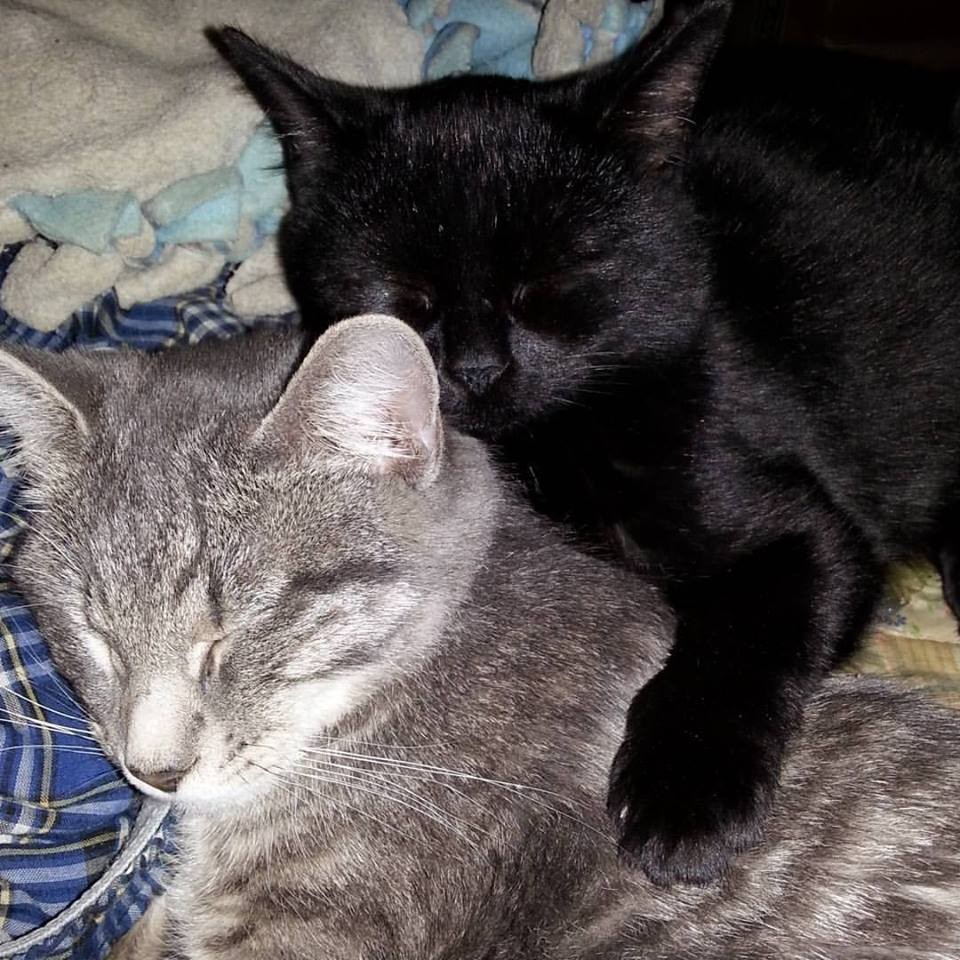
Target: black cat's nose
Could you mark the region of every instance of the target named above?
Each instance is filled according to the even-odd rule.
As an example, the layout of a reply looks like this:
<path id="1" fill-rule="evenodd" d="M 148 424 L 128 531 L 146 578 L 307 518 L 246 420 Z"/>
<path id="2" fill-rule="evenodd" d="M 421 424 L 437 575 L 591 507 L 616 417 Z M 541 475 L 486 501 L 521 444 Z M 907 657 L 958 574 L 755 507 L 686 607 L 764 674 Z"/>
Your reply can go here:
<path id="1" fill-rule="evenodd" d="M 473 394 L 480 395 L 488 392 L 506 371 L 510 361 L 502 362 L 497 361 L 471 364 L 464 364 L 456 366 L 452 372 L 454 377 Z"/>
<path id="2" fill-rule="evenodd" d="M 175 791 L 184 777 L 194 765 L 195 761 L 181 769 L 168 768 L 154 771 L 145 771 L 132 767 L 128 768 L 131 775 L 158 790 L 171 793 Z"/>

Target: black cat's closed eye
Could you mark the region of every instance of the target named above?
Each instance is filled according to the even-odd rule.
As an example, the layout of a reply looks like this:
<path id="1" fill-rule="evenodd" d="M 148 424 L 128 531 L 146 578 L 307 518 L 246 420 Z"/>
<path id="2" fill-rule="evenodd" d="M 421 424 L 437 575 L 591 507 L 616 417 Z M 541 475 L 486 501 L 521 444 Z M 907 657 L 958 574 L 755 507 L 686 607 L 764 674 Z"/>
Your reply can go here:
<path id="1" fill-rule="evenodd" d="M 393 300 L 392 309 L 395 314 L 416 329 L 423 329 L 433 321 L 435 313 L 435 301 L 431 292 L 425 288 L 411 285 L 403 285 L 397 287 Z"/>
<path id="2" fill-rule="evenodd" d="M 555 294 L 555 286 L 550 280 L 538 280 L 518 284 L 512 292 L 509 308 L 510 316 L 525 327 L 533 329 L 552 329 L 557 302 Z"/>

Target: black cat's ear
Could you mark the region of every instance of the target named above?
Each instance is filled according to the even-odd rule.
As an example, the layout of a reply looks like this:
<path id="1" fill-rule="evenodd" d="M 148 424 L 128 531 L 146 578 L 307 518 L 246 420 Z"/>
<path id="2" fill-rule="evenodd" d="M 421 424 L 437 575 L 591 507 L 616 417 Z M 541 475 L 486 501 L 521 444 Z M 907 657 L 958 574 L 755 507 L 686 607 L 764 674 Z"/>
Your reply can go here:
<path id="1" fill-rule="evenodd" d="M 227 26 L 218 29 L 207 28 L 205 36 L 237 73 L 264 111 L 281 141 L 287 171 L 294 189 L 301 183 L 309 168 L 323 161 L 329 154 L 340 132 L 363 115 L 365 100 L 363 90 L 318 75 L 283 55 L 257 42 L 239 29 Z"/>
<path id="2" fill-rule="evenodd" d="M 581 76 L 579 89 L 574 93 L 600 128 L 611 129 L 644 145 L 649 163 L 659 165 L 681 155 L 705 74 L 721 42 L 730 12 L 730 0 L 709 0 L 697 3 L 672 0 L 667 3 L 664 18 L 653 34 L 606 66 Z"/>
<path id="3" fill-rule="evenodd" d="M 0 425 L 13 439 L 14 454 L 8 462 L 28 475 L 39 490 L 66 477 L 81 459 L 101 402 L 103 383 L 96 360 L 80 351 L 54 353 L 19 347 L 5 347 L 0 353 Z"/>
<path id="4" fill-rule="evenodd" d="M 391 316 L 366 315 L 345 320 L 329 328 L 312 348 L 277 403 L 254 434 L 254 447 L 272 463 L 320 455 L 336 457 L 366 472 L 382 475 L 396 474 L 420 490 L 430 485 L 439 473 L 443 449 L 443 432 L 439 406 L 439 386 L 436 370 L 426 346 L 411 328 Z"/>

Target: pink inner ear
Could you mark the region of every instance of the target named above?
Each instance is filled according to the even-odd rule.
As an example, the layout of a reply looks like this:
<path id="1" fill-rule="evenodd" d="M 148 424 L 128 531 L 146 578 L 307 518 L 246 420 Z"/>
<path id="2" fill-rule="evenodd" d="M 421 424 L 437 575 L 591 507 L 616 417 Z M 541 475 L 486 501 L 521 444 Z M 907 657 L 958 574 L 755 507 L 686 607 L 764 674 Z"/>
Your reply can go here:
<path id="1" fill-rule="evenodd" d="M 431 449 L 436 443 L 436 431 L 434 426 L 424 426 L 421 430 L 419 435 L 424 448 Z"/>
<path id="2" fill-rule="evenodd" d="M 433 451 L 437 443 L 437 428 L 438 414 L 435 406 L 437 401 L 431 387 L 429 376 L 430 372 L 423 369 L 416 359 L 408 358 L 399 374 L 403 379 L 405 386 L 402 392 L 397 398 L 397 410 L 404 429 L 415 443 L 426 452 Z"/>
<path id="3" fill-rule="evenodd" d="M 395 425 L 405 440 L 403 452 L 405 456 L 393 465 L 408 481 L 418 486 L 427 485 L 435 478 L 442 454 L 442 429 L 439 411 L 439 390 L 435 369 L 424 343 L 407 327 L 394 320 L 382 330 L 378 342 L 378 360 L 385 370 L 392 370 L 400 387 L 386 402 L 394 409 L 390 412 L 399 422 Z"/>
<path id="4" fill-rule="evenodd" d="M 386 336 L 376 347 L 376 362 L 364 369 L 369 374 L 376 370 L 391 371 L 398 389 L 381 393 L 384 381 L 368 383 L 369 395 L 379 414 L 390 422 L 390 429 L 385 432 L 392 440 L 395 457 L 383 456 L 378 465 L 378 471 L 384 473 L 397 472 L 415 486 L 427 485 L 435 477 L 442 447 L 441 422 L 438 407 L 438 389 L 433 366 L 419 342 L 411 343 L 411 333 L 405 330 L 402 336 Z"/>
<path id="5" fill-rule="evenodd" d="M 417 488 L 428 485 L 437 475 L 444 439 L 439 412 L 439 389 L 436 373 L 425 345 L 409 327 L 392 317 L 370 315 L 348 319 L 330 328 L 315 344 L 276 405 L 260 425 L 255 439 L 276 457 L 337 456 L 377 474 L 398 473 Z"/>

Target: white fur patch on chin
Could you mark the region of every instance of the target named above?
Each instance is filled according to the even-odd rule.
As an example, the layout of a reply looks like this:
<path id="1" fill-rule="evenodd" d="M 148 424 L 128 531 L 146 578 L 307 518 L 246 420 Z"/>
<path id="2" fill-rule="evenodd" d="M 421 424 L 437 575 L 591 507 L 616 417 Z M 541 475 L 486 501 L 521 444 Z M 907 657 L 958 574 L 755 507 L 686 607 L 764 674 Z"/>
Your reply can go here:
<path id="1" fill-rule="evenodd" d="M 267 714 L 288 718 L 286 722 L 265 734 L 256 744 L 228 757 L 223 736 L 210 730 L 201 745 L 199 762 L 185 777 L 175 794 L 163 796 L 178 806 L 206 814 L 226 813 L 256 803 L 274 791 L 285 791 L 298 779 L 305 750 L 315 738 L 334 725 L 368 697 L 383 676 L 383 668 L 371 668 L 357 673 L 293 684 L 278 696 Z M 157 792 L 131 779 L 144 792 L 154 797 Z"/>
<path id="2" fill-rule="evenodd" d="M 208 774 L 196 773 L 187 777 L 173 796 L 167 796 L 177 807 L 210 815 L 245 808 L 267 795 L 273 789 L 274 783 L 263 771 L 254 769 L 239 776 L 235 773 L 212 771 Z"/>

